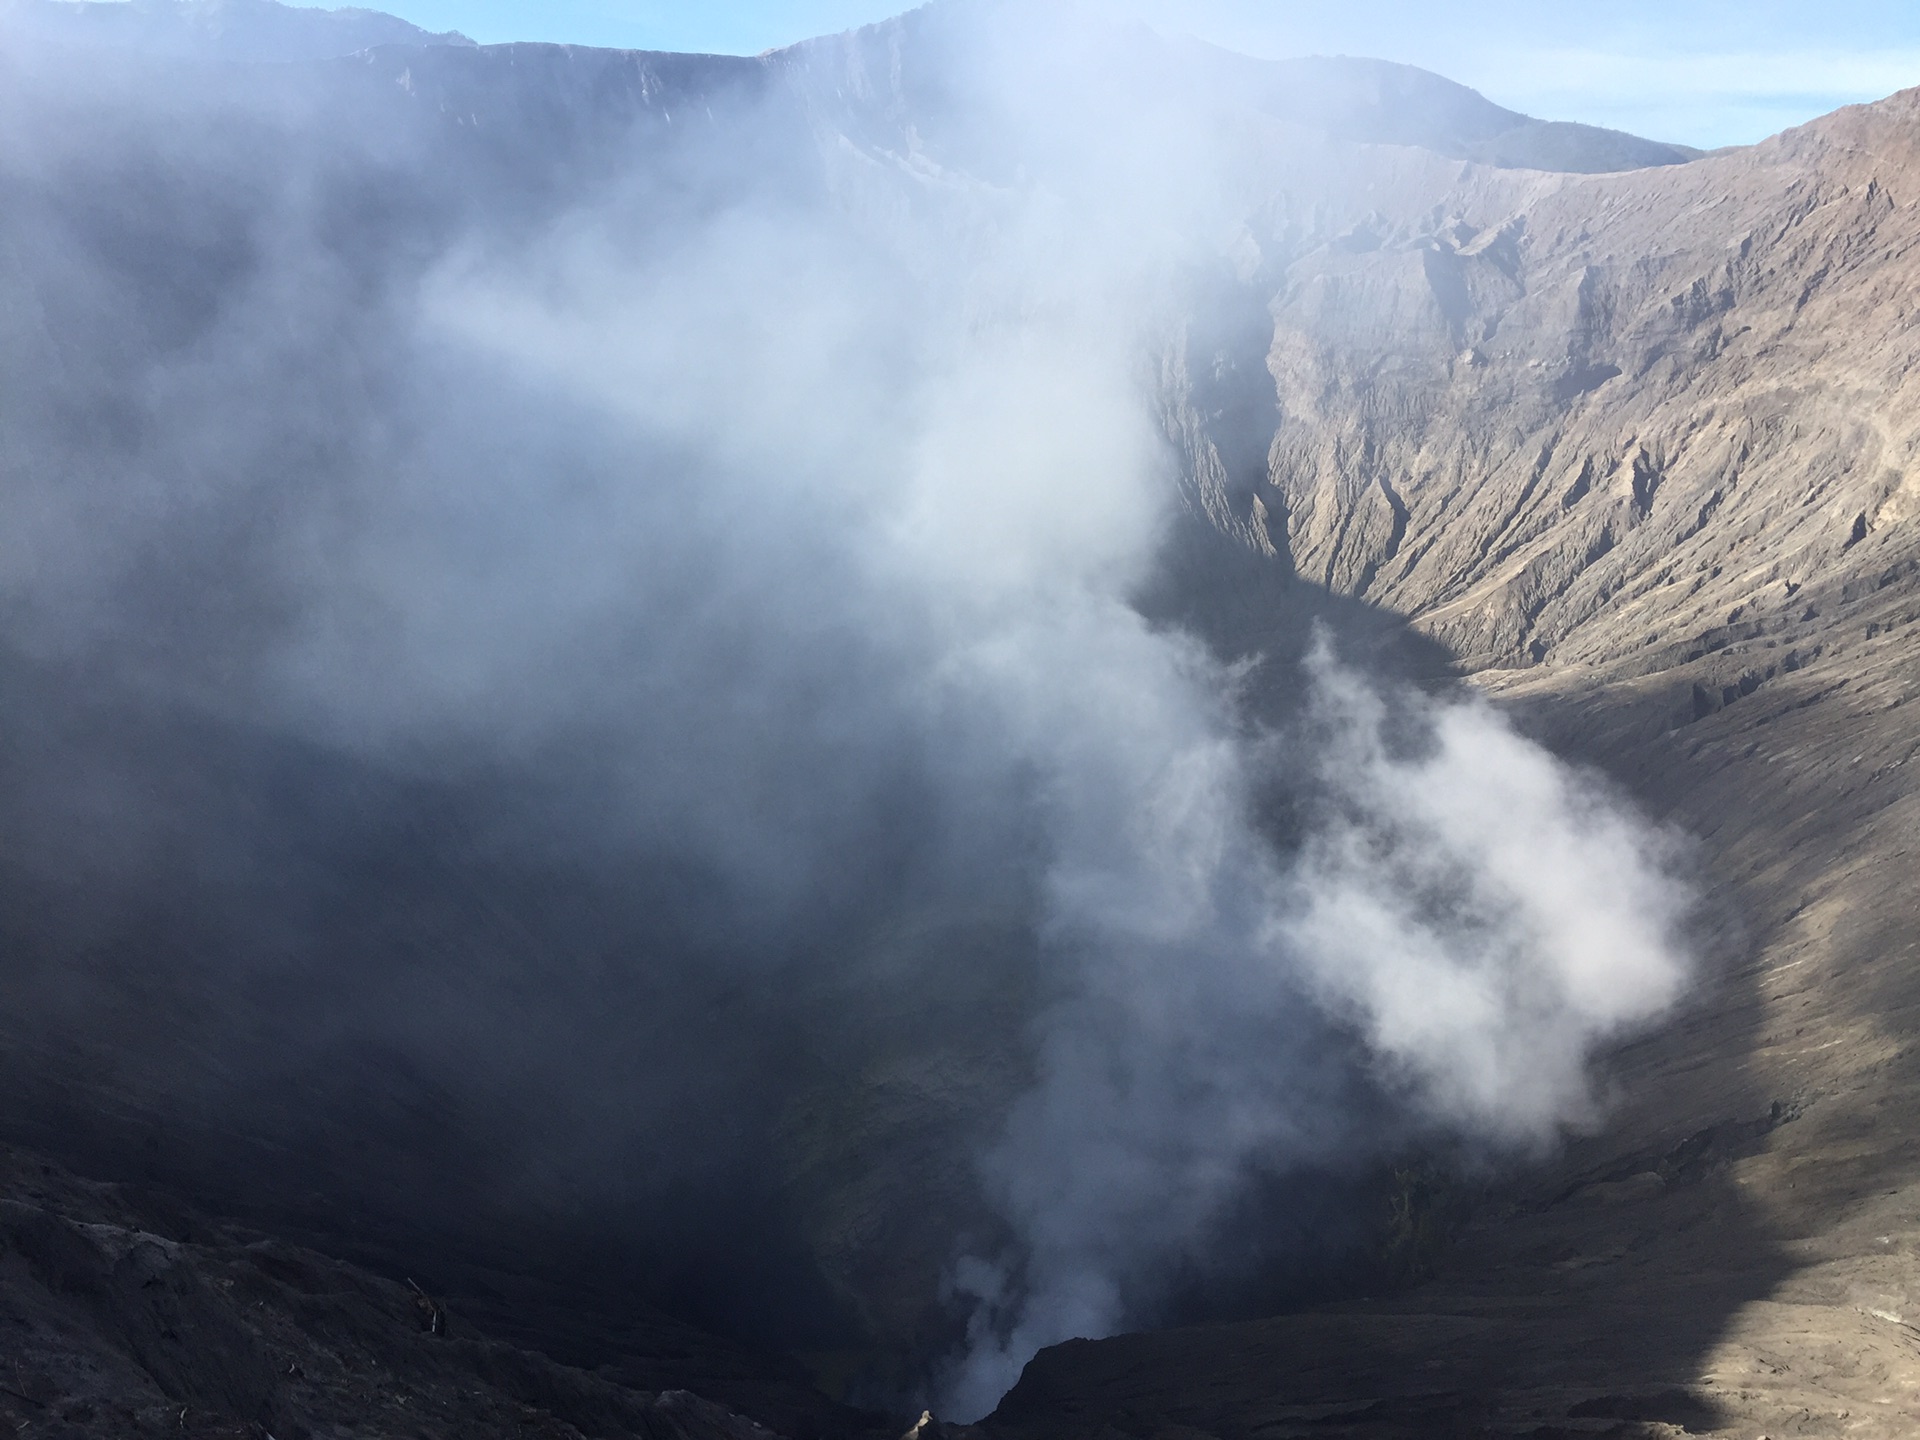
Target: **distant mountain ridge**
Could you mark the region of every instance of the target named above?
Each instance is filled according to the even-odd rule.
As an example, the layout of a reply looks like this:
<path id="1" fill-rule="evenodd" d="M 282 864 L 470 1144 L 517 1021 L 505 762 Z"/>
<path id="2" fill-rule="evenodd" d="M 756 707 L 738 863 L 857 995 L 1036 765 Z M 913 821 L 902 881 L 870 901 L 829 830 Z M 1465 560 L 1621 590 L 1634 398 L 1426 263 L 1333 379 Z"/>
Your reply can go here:
<path id="1" fill-rule="evenodd" d="M 384 45 L 472 47 L 475 42 L 456 32 L 432 33 L 392 15 L 362 8 L 318 9 L 285 5 L 272 0 L 5 0 L 0 5 L 0 26 L 37 40 L 88 46 L 109 46 L 165 56 L 245 62 L 294 62 L 332 59 Z"/>
<path id="2" fill-rule="evenodd" d="M 1695 149 L 1580 123 L 1541 120 L 1498 105 L 1468 87 L 1417 67 L 1369 58 L 1316 56 L 1276 61 L 1257 60 L 1196 42 L 1191 45 L 1195 65 L 1209 80 L 1257 112 L 1318 128 L 1350 142 L 1413 145 L 1454 158 L 1505 168 L 1590 173 L 1612 172 L 1685 163 L 1703 153 Z"/>
<path id="3" fill-rule="evenodd" d="M 1451 158 L 1502 168 L 1594 174 L 1685 163 L 1700 151 L 1588 125 L 1540 120 L 1500 106 L 1466 86 L 1413 66 L 1347 56 L 1260 60 L 1193 40 L 1164 40 L 1142 29 L 1135 44 L 1160 83 L 1256 112 L 1343 142 L 1417 146 Z M 521 73 L 542 49 L 582 56 L 594 47 L 517 45 L 480 47 L 459 32 L 432 33 L 383 12 L 356 8 L 330 10 L 288 5 L 275 0 L 0 0 L 0 28 L 29 39 L 84 46 L 105 46 L 165 57 L 277 63 L 327 61 L 381 47 L 483 49 Z M 847 93 L 848 74 L 890 75 L 893 86 L 912 83 L 881 57 L 913 53 L 931 27 L 974 24 L 981 18 L 966 0 L 940 0 L 896 19 L 737 61 L 730 69 L 768 68 L 792 78 L 824 70 L 828 88 Z M 902 92 L 885 97 L 885 83 L 853 86 L 867 104 L 890 100 L 898 114 L 918 109 Z M 448 74 L 448 81 L 466 90 L 491 64 L 467 61 Z M 535 66 L 556 79 L 580 67 Z M 639 56 L 665 52 L 605 51 L 604 56 Z"/>
<path id="4" fill-rule="evenodd" d="M 887 115 L 921 141 L 937 131 L 941 107 L 957 98 L 942 92 L 934 57 L 998 35 L 998 60 L 1033 67 L 1027 78 L 1038 90 L 1069 79 L 1076 66 L 1126 73 L 1142 104 L 1173 98 L 1181 108 L 1248 110 L 1336 142 L 1409 146 L 1494 168 L 1603 173 L 1687 163 L 1703 152 L 1590 125 L 1542 120 L 1499 106 L 1468 87 L 1414 66 L 1367 58 L 1321 55 L 1266 61 L 1189 38 L 1165 38 L 1143 25 L 1122 25 L 1082 10 L 1067 33 L 997 0 L 935 0 L 894 19 L 770 52 L 766 58 L 824 98 L 865 130 L 876 115 Z"/>

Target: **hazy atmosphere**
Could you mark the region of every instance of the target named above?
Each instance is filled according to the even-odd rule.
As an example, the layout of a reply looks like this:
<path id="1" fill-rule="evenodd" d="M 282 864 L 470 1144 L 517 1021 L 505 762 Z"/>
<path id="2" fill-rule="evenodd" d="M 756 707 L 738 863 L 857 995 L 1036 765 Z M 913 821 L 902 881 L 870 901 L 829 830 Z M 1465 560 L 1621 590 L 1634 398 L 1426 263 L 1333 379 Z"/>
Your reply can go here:
<path id="1" fill-rule="evenodd" d="M 1820 1010 L 1755 1018 L 1767 977 L 1912 940 L 1896 895 L 1905 738 L 1914 469 L 1904 285 L 1865 280 L 1875 331 L 1822 309 L 1855 266 L 1904 264 L 1915 123 L 1904 99 L 1747 150 L 1700 155 L 1899 87 L 1920 23 L 1887 7 L 1637 9 L 1036 5 L 942 0 L 895 18 L 854 6 L 401 3 L 393 16 L 229 0 L 8 0 L 0 23 L 0 1133 L 31 1187 L 0 1201 L 5 1334 L 23 1336 L 14 1400 L 44 1411 L 88 1374 L 87 1423 L 341 1435 L 416 1374 L 422 1433 L 644 1434 L 686 1440 L 913 1434 L 1162 1434 L 1187 1401 L 1099 1418 L 1104 1399 L 1199 1363 L 1106 1361 L 1125 1335 L 1247 1334 L 1256 1374 L 1354 1389 L 1367 1364 L 1434 1393 L 1378 1423 L 1491 1411 L 1500 1324 L 1584 1363 L 1603 1353 L 1527 1318 L 1536 1292 L 1652 1346 L 1598 1288 L 1673 1244 L 1738 1276 L 1621 1301 L 1670 1318 L 1662 1353 L 1698 1368 L 1787 1265 L 1735 1168 L 1830 1121 L 1849 1079 L 1768 1069 L 1767 1046 L 1895 1074 L 1894 1001 L 1863 983 L 1873 1037 L 1826 1040 Z M 1707 1413 L 1681 1378 L 1667 1407 L 1574 1385 L 1553 1415 L 1652 1423 Z M 1851 1277 L 1847 1316 L 1907 1313 Z M 1325 1305 L 1351 1335 L 1287 1340 Z M 70 1165 L 72 1219 L 39 1215 Z M 57 1359 L 91 1325 L 108 1359 Z M 1244 1415 L 1203 1435 L 1281 1434 Z"/>

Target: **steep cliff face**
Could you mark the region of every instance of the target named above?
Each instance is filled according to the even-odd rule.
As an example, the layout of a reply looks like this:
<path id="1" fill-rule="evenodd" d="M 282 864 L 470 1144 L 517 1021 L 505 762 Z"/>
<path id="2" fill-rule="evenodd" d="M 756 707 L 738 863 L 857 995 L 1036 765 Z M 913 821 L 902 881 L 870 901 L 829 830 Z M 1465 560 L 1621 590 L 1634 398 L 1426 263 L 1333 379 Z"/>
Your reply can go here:
<path id="1" fill-rule="evenodd" d="M 1789 636 L 1811 602 L 1803 588 L 1905 559 L 1889 532 L 1916 505 L 1911 408 L 1912 321 L 1900 294 L 1913 262 L 1911 95 L 1744 150 L 1677 168 L 1586 178 L 1450 173 L 1398 155 L 1356 159 L 1339 233 L 1251 232 L 1263 261 L 1247 283 L 1274 319 L 1268 366 L 1279 410 L 1265 473 L 1242 502 L 1261 501 L 1268 532 L 1306 578 L 1407 612 L 1477 669 L 1577 665 L 1648 670 L 1701 637 Z"/>

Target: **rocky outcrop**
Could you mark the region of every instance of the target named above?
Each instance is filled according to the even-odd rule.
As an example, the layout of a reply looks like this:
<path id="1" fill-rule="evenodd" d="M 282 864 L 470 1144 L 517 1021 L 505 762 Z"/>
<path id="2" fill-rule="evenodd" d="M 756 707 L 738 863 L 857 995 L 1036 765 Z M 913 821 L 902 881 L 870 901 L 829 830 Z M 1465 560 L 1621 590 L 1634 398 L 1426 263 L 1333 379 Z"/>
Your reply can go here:
<path id="1" fill-rule="evenodd" d="M 685 1374 L 730 1361 L 729 1346 L 686 1328 L 589 1371 L 502 1341 L 472 1323 L 463 1304 L 277 1239 L 208 1218 L 158 1192 L 89 1183 L 25 1152 L 5 1150 L 0 1158 L 0 1416 L 26 1434 L 221 1437 L 438 1434 L 631 1440 L 774 1440 L 775 1430 L 685 1390 L 649 1391 L 638 1386 L 639 1374 L 667 1359 Z M 783 1405 L 763 1387 L 755 1402 L 790 1434 L 888 1435 L 878 1418 L 834 1407 L 822 1398 Z M 500 1275 L 491 1288 L 495 1308 L 516 1282 Z"/>

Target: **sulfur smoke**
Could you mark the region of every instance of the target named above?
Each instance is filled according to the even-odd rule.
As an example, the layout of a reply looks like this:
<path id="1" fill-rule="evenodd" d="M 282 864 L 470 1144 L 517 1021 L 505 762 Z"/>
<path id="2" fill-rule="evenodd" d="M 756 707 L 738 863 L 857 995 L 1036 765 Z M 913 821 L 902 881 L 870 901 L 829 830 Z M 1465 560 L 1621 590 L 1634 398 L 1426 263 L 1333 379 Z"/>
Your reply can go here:
<path id="1" fill-rule="evenodd" d="M 800 1231 L 839 1257 L 838 1292 L 886 1320 L 859 1276 L 894 1256 L 820 1197 L 874 1174 L 884 1208 L 911 1215 L 921 1305 L 956 1318 L 929 1375 L 944 1414 L 984 1414 L 1040 1346 L 1144 1322 L 1260 1186 L 1302 1168 L 1361 1166 L 1421 1137 L 1532 1151 L 1595 1114 L 1589 1058 L 1673 1004 L 1687 973 L 1668 838 L 1476 701 L 1372 673 L 1334 630 L 1236 650 L 1148 603 L 1183 574 L 1169 559 L 1203 526 L 1184 489 L 1164 357 L 1211 298 L 1252 205 L 1223 116 L 1147 79 L 1161 52 L 1145 32 L 939 6 L 895 26 L 790 52 L 614 127 L 621 140 L 587 165 L 575 140 L 517 132 L 477 161 L 389 83 L 363 125 L 359 73 L 343 66 L 197 99 L 165 68 L 100 82 L 93 59 L 18 55 L 6 150 L 9 377 L 0 602 L 10 663 L 41 687 L 46 744 L 8 769 L 9 886 L 37 898 L 11 953 L 36 1015 L 162 1112 L 284 1134 L 291 1104 L 366 1127 L 370 1101 L 339 1078 L 395 1055 L 480 1159 L 453 1181 L 505 1215 L 542 1210 L 551 1189 L 604 1197 L 634 1224 L 668 1226 L 665 1194 L 711 1196 L 794 1171 L 718 1224 Z M 884 1092 L 905 1045 L 933 1048 L 954 1074 L 914 1091 L 945 1116 L 908 1136 L 858 1097 Z M 161 1022 L 115 1030 L 127 994 Z"/>

